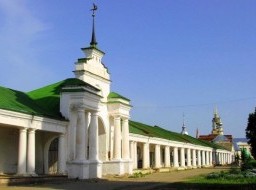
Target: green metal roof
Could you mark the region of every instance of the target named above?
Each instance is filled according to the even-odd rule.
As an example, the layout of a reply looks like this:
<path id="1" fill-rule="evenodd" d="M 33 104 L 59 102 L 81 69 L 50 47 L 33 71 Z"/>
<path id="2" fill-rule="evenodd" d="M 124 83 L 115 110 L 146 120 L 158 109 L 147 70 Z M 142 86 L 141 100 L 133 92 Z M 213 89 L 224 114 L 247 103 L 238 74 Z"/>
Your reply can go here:
<path id="1" fill-rule="evenodd" d="M 108 98 L 118 98 L 123 99 L 129 101 L 131 100 L 115 92 L 110 92 L 108 96 Z"/>
<path id="2" fill-rule="evenodd" d="M 11 89 L 10 88 L 0 87 L 0 109 L 1 109 L 18 112 L 27 114 L 31 115 L 44 116 L 54 118 L 57 116 L 53 115 L 46 110 L 41 107 L 30 97 L 25 93 L 23 92 Z"/>
<path id="3" fill-rule="evenodd" d="M 202 140 L 200 140 L 188 135 L 184 135 L 170 131 L 167 130 L 159 127 L 157 126 L 152 126 L 137 122 L 133 121 L 129 121 L 129 125 L 130 133 L 142 135 L 150 137 L 154 137 L 175 141 L 186 143 L 190 143 L 192 144 L 204 146 L 219 149 L 225 149 L 223 147 L 213 143 Z"/>
<path id="4" fill-rule="evenodd" d="M 60 94 L 62 90 L 63 87 L 73 87 L 71 86 L 78 87 L 88 87 L 93 89 L 97 91 L 99 91 L 100 90 L 87 83 L 81 80 L 74 78 L 68 78 L 68 79 L 49 85 L 32 91 L 27 93 L 38 105 L 46 110 L 53 115 L 57 117 L 61 117 L 61 115 L 59 111 L 60 107 Z"/>

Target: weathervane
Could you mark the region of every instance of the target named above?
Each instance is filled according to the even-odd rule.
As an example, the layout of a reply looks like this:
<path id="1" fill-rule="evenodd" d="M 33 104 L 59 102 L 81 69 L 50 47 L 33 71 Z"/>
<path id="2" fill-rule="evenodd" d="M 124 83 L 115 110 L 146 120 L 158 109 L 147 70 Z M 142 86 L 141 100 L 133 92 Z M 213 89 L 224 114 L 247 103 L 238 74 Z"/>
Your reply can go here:
<path id="1" fill-rule="evenodd" d="M 97 10 L 97 6 L 93 3 L 93 8 L 90 10 L 93 12 L 92 16 L 95 17 L 95 11 Z"/>
<path id="2" fill-rule="evenodd" d="M 91 42 L 90 43 L 91 47 L 96 47 L 97 45 L 96 37 L 95 32 L 95 11 L 97 10 L 97 6 L 93 3 L 93 8 L 89 10 L 93 12 L 92 15 L 93 19 L 92 34 Z"/>

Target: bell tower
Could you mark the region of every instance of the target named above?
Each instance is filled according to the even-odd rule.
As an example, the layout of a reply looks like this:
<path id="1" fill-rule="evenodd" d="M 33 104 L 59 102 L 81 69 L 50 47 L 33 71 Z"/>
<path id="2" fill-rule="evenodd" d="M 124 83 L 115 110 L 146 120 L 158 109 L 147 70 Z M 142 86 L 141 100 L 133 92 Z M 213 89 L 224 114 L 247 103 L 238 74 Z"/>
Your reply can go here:
<path id="1" fill-rule="evenodd" d="M 103 101 L 107 103 L 107 97 L 110 92 L 110 86 L 111 82 L 110 79 L 110 75 L 106 66 L 102 63 L 102 59 L 105 54 L 104 52 L 100 50 L 97 46 L 98 44 L 96 40 L 95 25 L 95 19 L 97 7 L 94 3 L 92 10 L 91 8 L 92 14 L 92 34 L 91 39 L 90 46 L 85 48 L 82 48 L 83 53 L 84 51 L 85 57 L 83 58 L 79 58 L 75 64 L 75 72 L 74 70 L 75 77 L 88 83 L 92 85 L 101 90 L 101 96 L 103 97 Z"/>
<path id="2" fill-rule="evenodd" d="M 215 108 L 214 112 L 214 116 L 212 120 L 212 134 L 221 135 L 223 135 L 224 134 L 222 124 L 223 126 L 220 116 L 218 114 L 217 108 Z"/>

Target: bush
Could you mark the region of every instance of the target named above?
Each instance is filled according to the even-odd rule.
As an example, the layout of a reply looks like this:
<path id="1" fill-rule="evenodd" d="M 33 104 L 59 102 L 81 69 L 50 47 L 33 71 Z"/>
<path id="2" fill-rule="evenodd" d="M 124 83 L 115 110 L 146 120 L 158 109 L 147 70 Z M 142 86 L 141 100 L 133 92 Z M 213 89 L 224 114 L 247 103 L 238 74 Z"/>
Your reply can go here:
<path id="1" fill-rule="evenodd" d="M 147 173 L 143 174 L 142 172 L 138 172 L 136 173 L 132 174 L 134 175 L 129 176 L 129 178 L 139 178 L 144 177 L 150 173 Z"/>
<path id="2" fill-rule="evenodd" d="M 231 174 L 240 174 L 241 173 L 241 169 L 236 167 L 232 167 L 229 172 Z"/>
<path id="3" fill-rule="evenodd" d="M 255 164 L 249 161 L 245 161 L 247 162 L 242 163 L 241 168 L 242 171 L 250 170 L 253 169 L 253 164 Z"/>
<path id="4" fill-rule="evenodd" d="M 220 174 L 218 173 L 211 173 L 207 175 L 206 178 L 207 179 L 216 179 L 220 178 Z"/>
<path id="5" fill-rule="evenodd" d="M 256 160 L 252 159 L 250 160 L 249 161 L 249 162 L 253 168 L 256 168 Z"/>

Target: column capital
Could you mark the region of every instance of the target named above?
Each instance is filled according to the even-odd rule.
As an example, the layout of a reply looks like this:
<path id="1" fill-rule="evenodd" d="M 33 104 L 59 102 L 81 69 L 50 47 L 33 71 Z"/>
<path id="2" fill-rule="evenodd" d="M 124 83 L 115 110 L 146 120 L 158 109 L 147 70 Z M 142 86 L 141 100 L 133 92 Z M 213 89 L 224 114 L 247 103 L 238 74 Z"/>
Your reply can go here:
<path id="1" fill-rule="evenodd" d="M 79 112 L 85 112 L 85 108 L 83 106 L 79 106 L 75 108 L 77 109 L 76 110 Z"/>
<path id="2" fill-rule="evenodd" d="M 18 131 L 23 132 L 27 132 L 28 128 L 22 127 L 18 129 L 20 130 Z"/>
<path id="3" fill-rule="evenodd" d="M 123 120 L 129 120 L 130 117 L 128 115 L 124 115 L 119 113 L 115 113 L 110 115 L 114 118 L 119 118 Z"/>
<path id="4" fill-rule="evenodd" d="M 121 120 L 121 116 L 119 115 L 113 115 L 114 120 L 119 119 Z"/>
<path id="5" fill-rule="evenodd" d="M 37 129 L 31 128 L 26 129 L 28 130 L 28 133 L 35 133 Z"/>
<path id="6" fill-rule="evenodd" d="M 61 138 L 65 137 L 66 133 L 59 133 L 59 137 L 63 137 Z"/>
<path id="7" fill-rule="evenodd" d="M 97 111 L 90 111 L 92 117 L 93 116 L 99 116 L 99 112 Z"/>

